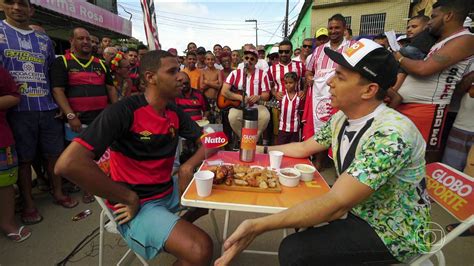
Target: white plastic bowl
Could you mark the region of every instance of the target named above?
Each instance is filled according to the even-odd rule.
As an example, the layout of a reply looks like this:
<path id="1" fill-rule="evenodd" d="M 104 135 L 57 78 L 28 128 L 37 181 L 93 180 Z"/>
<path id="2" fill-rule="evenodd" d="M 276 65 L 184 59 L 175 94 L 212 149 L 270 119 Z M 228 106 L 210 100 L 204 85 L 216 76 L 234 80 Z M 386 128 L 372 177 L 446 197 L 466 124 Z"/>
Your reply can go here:
<path id="1" fill-rule="evenodd" d="M 315 173 L 316 169 L 314 166 L 306 164 L 296 164 L 294 167 L 295 169 L 301 173 L 301 180 L 306 182 L 308 181 L 312 181 Z"/>
<path id="2" fill-rule="evenodd" d="M 301 175 L 300 172 L 292 168 L 285 168 L 278 170 L 279 182 L 283 185 L 289 187 L 296 187 L 299 183 Z M 294 176 L 285 175 L 287 174 L 285 173 L 290 173 L 294 175 Z"/>

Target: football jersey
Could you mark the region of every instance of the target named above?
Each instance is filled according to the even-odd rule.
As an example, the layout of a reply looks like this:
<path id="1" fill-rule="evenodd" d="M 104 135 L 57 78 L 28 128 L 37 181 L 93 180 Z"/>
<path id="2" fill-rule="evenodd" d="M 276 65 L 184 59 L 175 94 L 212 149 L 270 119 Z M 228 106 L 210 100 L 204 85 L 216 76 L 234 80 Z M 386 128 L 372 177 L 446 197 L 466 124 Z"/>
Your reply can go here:
<path id="1" fill-rule="evenodd" d="M 51 93 L 49 73 L 50 67 L 55 58 L 53 46 L 49 37 L 45 34 L 33 30 L 29 31 L 25 30 L 17 29 L 8 24 L 4 21 L 0 21 L 0 62 L 10 73 L 14 78 L 19 90 L 21 96 L 21 100 L 19 104 L 11 109 L 15 111 L 46 111 L 58 108 Z"/>

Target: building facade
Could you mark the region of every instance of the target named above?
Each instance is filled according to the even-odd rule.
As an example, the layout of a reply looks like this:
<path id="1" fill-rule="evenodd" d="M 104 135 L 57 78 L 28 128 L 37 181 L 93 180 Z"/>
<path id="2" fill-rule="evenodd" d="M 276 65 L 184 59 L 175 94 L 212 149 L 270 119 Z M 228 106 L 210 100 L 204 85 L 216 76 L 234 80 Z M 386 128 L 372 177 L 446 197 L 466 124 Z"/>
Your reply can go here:
<path id="1" fill-rule="evenodd" d="M 85 27 L 91 34 L 99 37 L 108 36 L 115 39 L 124 38 L 130 38 L 132 34 L 132 22 L 117 15 L 117 0 L 30 0 L 35 11 L 30 23 L 42 26 L 46 32 L 56 44 L 56 53 L 61 54 L 64 50 L 69 48 L 69 38 L 72 29 L 76 27 Z M 0 14 L 1 19 L 3 19 L 3 13 Z"/>

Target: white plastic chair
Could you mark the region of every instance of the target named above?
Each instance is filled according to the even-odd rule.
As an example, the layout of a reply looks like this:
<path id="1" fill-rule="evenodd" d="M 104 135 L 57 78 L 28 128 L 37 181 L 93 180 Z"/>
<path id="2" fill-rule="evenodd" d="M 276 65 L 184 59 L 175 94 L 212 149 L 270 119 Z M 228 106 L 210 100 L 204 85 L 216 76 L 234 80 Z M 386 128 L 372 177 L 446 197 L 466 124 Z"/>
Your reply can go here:
<path id="1" fill-rule="evenodd" d="M 453 230 L 447 234 L 442 236 L 439 241 L 432 245 L 432 250 L 438 250 L 435 252 L 431 252 L 418 257 L 408 264 L 416 266 L 421 265 L 425 265 L 434 254 L 437 257 L 438 265 L 445 266 L 446 264 L 445 257 L 441 249 L 469 228 L 474 225 L 474 214 L 471 213 L 469 217 L 460 217 L 455 213 L 449 212 L 449 206 L 443 201 L 436 200 L 438 199 L 430 194 L 430 198 L 431 198 L 437 203 L 441 206 L 450 214 L 461 223 Z M 457 176 L 462 179 L 463 179 L 472 184 L 474 182 L 474 178 L 467 175 L 447 165 L 440 163 L 432 163 L 427 166 L 427 176 L 430 169 L 435 169 L 438 171 L 442 171 L 445 169 L 451 171 L 453 176 Z M 474 202 L 467 201 L 466 209 L 468 205 L 472 206 Z M 438 184 L 441 185 L 448 189 L 443 183 Z M 432 191 L 428 190 L 429 194 Z"/>
<path id="2" fill-rule="evenodd" d="M 104 239 L 104 235 L 105 231 L 112 233 L 119 234 L 117 227 L 117 223 L 115 222 L 113 214 L 107 206 L 102 198 L 95 196 L 97 203 L 101 206 L 102 210 L 100 214 L 99 245 L 99 266 L 103 266 L 103 255 Z M 128 256 L 132 251 L 144 266 L 149 266 L 145 259 L 138 254 L 134 252 L 129 248 L 127 251 L 119 261 L 116 265 L 119 266 Z M 106 226 L 106 216 L 110 221 Z"/>

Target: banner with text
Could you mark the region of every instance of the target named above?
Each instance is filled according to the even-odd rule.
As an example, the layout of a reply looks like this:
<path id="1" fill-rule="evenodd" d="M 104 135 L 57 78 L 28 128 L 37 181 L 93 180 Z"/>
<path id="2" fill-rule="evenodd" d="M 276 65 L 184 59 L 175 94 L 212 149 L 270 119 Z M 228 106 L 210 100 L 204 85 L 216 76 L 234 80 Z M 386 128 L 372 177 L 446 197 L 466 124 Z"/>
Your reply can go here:
<path id="1" fill-rule="evenodd" d="M 426 166 L 426 177 L 428 193 L 434 199 L 445 209 L 459 220 L 464 221 L 474 214 L 474 193 L 473 195 L 474 178 L 441 163 L 431 163 Z"/>

